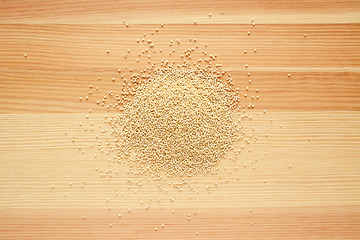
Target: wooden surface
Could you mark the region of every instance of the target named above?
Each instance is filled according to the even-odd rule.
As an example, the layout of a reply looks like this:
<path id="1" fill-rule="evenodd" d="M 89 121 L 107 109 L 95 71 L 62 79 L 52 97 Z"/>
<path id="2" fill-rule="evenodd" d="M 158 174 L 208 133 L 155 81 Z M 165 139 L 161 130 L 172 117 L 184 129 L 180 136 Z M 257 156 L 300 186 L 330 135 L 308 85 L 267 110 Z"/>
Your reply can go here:
<path id="1" fill-rule="evenodd" d="M 307 0 L 299 1 L 171 1 L 167 0 L 143 1 L 0 1 L 0 239 L 360 239 L 360 1 Z M 258 141 L 245 147 L 237 161 L 224 160 L 219 164 L 221 176 L 199 176 L 191 180 L 200 193 L 178 192 L 169 187 L 167 195 L 157 190 L 157 183 L 144 181 L 143 187 L 128 187 L 126 165 L 113 165 L 118 172 L 111 180 L 100 178 L 95 168 L 107 168 L 108 156 L 88 146 L 97 143 L 94 135 L 101 134 L 98 124 L 103 124 L 105 111 L 94 102 L 111 90 L 121 91 L 118 68 L 128 77 L 130 68 L 137 71 L 147 66 L 146 55 L 136 64 L 137 54 L 147 45 L 135 41 L 143 38 L 144 32 L 155 42 L 155 49 L 163 48 L 163 53 L 151 54 L 151 59 L 158 63 L 163 59 L 179 61 L 184 49 L 199 44 L 199 49 L 194 51 L 193 58 L 202 57 L 201 50 L 219 54 L 217 61 L 232 75 L 236 86 L 244 93 L 250 71 L 252 82 L 247 98 L 242 98 L 242 103 L 248 104 L 258 87 L 260 99 L 255 103 L 255 109 L 249 112 L 255 118 L 244 122 L 245 129 L 250 131 L 254 126 Z M 79 96 L 86 97 L 90 83 L 99 88 L 88 101 L 79 102 Z M 147 202 L 152 197 L 150 210 L 146 210 L 140 201 Z M 181 44 L 170 47 L 168 43 L 180 38 Z M 90 107 L 93 111 L 88 119 L 84 119 Z M 212 185 L 211 194 L 204 190 L 207 185 Z M 197 43 L 190 42 L 188 37 L 197 38 Z M 131 50 L 127 58 L 123 57 L 127 49 Z M 172 49 L 176 50 L 172 57 L 168 54 Z M 94 131 L 90 130 L 90 122 L 94 123 Z M 187 221 L 187 213 L 191 213 L 191 220 Z M 124 18 L 129 24 L 128 29 L 123 22 Z M 82 180 L 86 180 L 85 186 L 81 189 Z M 251 26 L 251 17 L 257 25 Z M 175 198 L 174 202 L 169 201 L 170 196 Z M 76 142 L 70 141 L 74 134 Z"/>

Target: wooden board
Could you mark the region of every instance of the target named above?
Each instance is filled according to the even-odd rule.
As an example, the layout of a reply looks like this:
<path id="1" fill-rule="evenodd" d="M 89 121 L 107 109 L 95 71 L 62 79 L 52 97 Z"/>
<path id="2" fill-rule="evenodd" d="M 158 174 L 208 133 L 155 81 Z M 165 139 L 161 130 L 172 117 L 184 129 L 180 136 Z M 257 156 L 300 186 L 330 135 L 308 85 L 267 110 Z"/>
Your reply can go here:
<path id="1" fill-rule="evenodd" d="M 170 1 L 166 0 L 144 1 L 0 1 L 0 239 L 360 239 L 360 229 L 360 1 L 310 0 L 298 1 Z M 254 118 L 243 122 L 245 129 L 258 137 L 258 141 L 245 147 L 237 161 L 223 160 L 220 164 L 220 175 L 198 176 L 191 181 L 199 193 L 185 189 L 181 192 L 175 191 L 169 186 L 167 195 L 157 190 L 157 183 L 145 179 L 142 187 L 135 187 L 127 182 L 129 177 L 126 165 L 112 165 L 114 174 L 111 180 L 99 177 L 96 168 L 106 169 L 110 157 L 89 146 L 97 143 L 96 135 L 102 136 L 99 124 L 106 128 L 103 122 L 106 111 L 95 103 L 109 91 L 121 91 L 120 75 L 129 76 L 131 68 L 134 73 L 147 66 L 147 56 L 159 64 L 162 59 L 179 62 L 184 49 L 195 47 L 192 58 L 204 57 L 202 51 L 219 54 L 215 63 L 220 64 L 232 75 L 236 86 L 245 94 L 245 87 L 250 86 L 247 96 L 241 99 L 243 106 L 253 102 L 256 108 L 248 112 Z M 142 41 L 144 32 L 154 42 L 156 53 L 147 53 L 139 57 L 138 53 L 147 47 Z M 78 101 L 88 95 L 90 84 L 97 88 L 88 101 Z M 145 210 L 144 205 L 151 200 L 151 209 Z M 211 194 L 206 191 L 205 186 L 212 186 Z M 260 95 L 260 100 L 251 100 L 256 95 Z M 128 48 L 131 52 L 124 58 Z M 189 212 L 192 219 L 186 220 Z M 169 47 L 170 39 L 175 43 Z"/>

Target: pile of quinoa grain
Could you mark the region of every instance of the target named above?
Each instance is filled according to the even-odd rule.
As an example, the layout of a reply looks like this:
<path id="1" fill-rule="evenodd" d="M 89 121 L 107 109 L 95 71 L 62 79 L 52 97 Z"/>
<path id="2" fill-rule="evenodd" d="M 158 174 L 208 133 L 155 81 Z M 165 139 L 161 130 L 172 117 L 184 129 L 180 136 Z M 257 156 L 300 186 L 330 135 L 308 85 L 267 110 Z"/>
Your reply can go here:
<path id="1" fill-rule="evenodd" d="M 132 102 L 128 103 L 121 114 L 110 119 L 113 134 L 117 140 L 116 151 L 118 159 L 128 158 L 130 170 L 137 173 L 146 174 L 157 177 L 163 177 L 176 175 L 185 176 L 191 176 L 195 174 L 212 172 L 214 166 L 227 152 L 231 148 L 235 135 L 234 110 L 238 99 L 228 86 L 220 81 L 217 75 L 209 72 L 205 69 L 192 69 L 182 68 L 178 69 L 168 68 L 160 68 L 138 88 Z"/>

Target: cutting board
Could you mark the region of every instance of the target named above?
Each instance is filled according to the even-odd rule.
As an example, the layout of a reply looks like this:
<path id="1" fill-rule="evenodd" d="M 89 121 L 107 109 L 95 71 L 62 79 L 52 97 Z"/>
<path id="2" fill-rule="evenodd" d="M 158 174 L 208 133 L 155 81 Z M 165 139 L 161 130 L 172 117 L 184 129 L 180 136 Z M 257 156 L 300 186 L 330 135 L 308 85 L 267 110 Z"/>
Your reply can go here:
<path id="1" fill-rule="evenodd" d="M 360 227 L 360 5 L 359 1 L 311 0 L 295 1 L 278 0 L 240 1 L 171 1 L 167 0 L 141 1 L 54 1 L 35 0 L 31 1 L 0 1 L 0 239 L 288 239 L 360 239 Z M 257 142 L 249 145 L 239 142 L 233 148 L 244 148 L 235 162 L 224 158 L 219 164 L 219 174 L 193 177 L 192 182 L 196 190 L 183 189 L 182 193 L 167 185 L 168 193 L 158 191 L 158 183 L 144 177 L 128 175 L 126 164 L 112 164 L 110 155 L 98 151 L 96 135 L 103 136 L 101 130 L 108 129 L 103 117 L 114 115 L 116 111 L 108 111 L 95 102 L 111 91 L 115 93 L 122 90 L 121 75 L 127 76 L 148 66 L 148 55 L 158 66 L 162 60 L 181 62 L 180 56 L 188 48 L 194 48 L 193 59 L 205 58 L 211 54 L 218 54 L 213 64 L 220 64 L 232 77 L 236 88 L 241 90 L 240 104 L 246 106 L 252 102 L 256 107 L 246 112 L 252 119 L 238 117 L 247 132 L 257 137 Z M 114 172 L 111 180 L 99 176 L 99 169 L 108 169 L 109 160 Z M 152 39 L 154 46 L 142 55 L 142 50 L 148 49 L 147 39 Z M 134 186 L 138 179 L 142 179 L 143 187 Z M 144 209 L 148 202 L 151 208 Z"/>

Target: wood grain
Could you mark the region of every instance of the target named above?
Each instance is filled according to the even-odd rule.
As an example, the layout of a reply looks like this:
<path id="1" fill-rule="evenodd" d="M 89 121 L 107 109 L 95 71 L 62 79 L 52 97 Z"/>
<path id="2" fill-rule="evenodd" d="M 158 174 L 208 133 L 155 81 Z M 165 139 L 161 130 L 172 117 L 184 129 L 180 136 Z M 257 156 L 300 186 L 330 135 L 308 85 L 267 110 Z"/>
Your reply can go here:
<path id="1" fill-rule="evenodd" d="M 165 0 L 143 1 L 0 1 L 0 239 L 360 239 L 360 39 L 360 1 L 307 0 L 299 1 L 171 1 Z M 97 127 L 107 128 L 103 117 L 117 112 L 108 113 L 95 103 L 109 91 L 121 91 L 120 75 L 130 76 L 130 68 L 135 72 L 147 66 L 147 54 L 158 64 L 164 59 L 182 61 L 179 56 L 185 49 L 197 46 L 192 58 L 204 57 L 201 50 L 218 54 L 216 62 L 230 73 L 243 94 L 250 78 L 252 82 L 246 97 L 241 99 L 241 105 L 255 103 L 255 109 L 247 112 L 255 118 L 243 121 L 246 132 L 258 136 L 258 141 L 246 146 L 236 161 L 222 160 L 219 175 L 193 177 L 192 182 L 198 193 L 184 189 L 180 193 L 169 186 L 167 195 L 158 191 L 156 183 L 143 178 L 128 175 L 126 164 L 112 165 L 114 174 L 111 180 L 99 177 L 96 168 L 107 169 L 109 157 L 88 145 L 97 145 L 96 134 L 103 140 L 107 136 Z M 141 42 L 144 32 L 155 44 L 156 53 L 136 55 L 148 46 Z M 79 101 L 79 97 L 88 95 L 89 85 L 100 88 L 91 95 L 89 101 Z M 135 180 L 143 179 L 144 185 L 140 188 L 127 183 L 129 176 Z M 151 207 L 147 211 L 140 202 L 149 202 L 151 197 Z M 169 40 L 180 40 L 182 44 L 169 46 Z M 84 118 L 89 108 L 93 110 L 88 119 Z M 251 100 L 252 95 L 260 95 L 260 100 Z M 211 194 L 206 191 L 205 186 L 211 186 Z M 251 26 L 251 18 L 255 19 L 256 26 Z M 129 24 L 128 29 L 123 22 L 124 18 Z M 191 221 L 185 218 L 191 212 Z M 131 52 L 124 58 L 127 48 Z M 70 141 L 74 134 L 75 142 Z"/>

